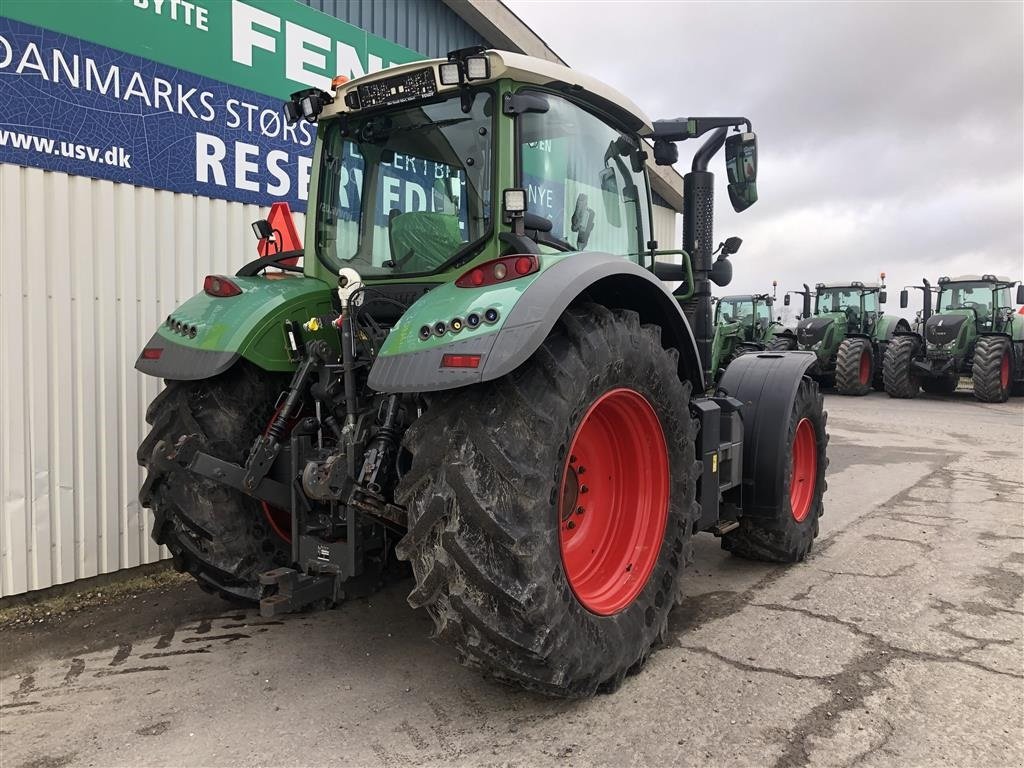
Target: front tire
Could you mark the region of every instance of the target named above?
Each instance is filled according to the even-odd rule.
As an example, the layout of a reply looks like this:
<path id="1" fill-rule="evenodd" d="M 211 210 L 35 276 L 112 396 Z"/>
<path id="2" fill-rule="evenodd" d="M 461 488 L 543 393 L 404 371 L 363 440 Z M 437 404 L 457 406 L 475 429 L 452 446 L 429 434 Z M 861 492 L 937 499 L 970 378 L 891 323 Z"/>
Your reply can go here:
<path id="1" fill-rule="evenodd" d="M 744 514 L 739 520 L 739 527 L 722 537 L 722 548 L 744 558 L 771 562 L 790 563 L 802 561 L 811 550 L 819 529 L 819 519 L 823 513 L 823 494 L 827 487 L 825 473 L 828 463 L 826 451 L 828 439 L 823 401 L 817 382 L 805 376 L 799 385 L 789 422 L 782 470 L 784 481 L 772 513 L 763 515 Z"/>
<path id="2" fill-rule="evenodd" d="M 885 390 L 891 398 L 908 399 L 915 398 L 919 393 L 921 386 L 920 378 L 913 370 L 912 363 L 920 354 L 921 343 L 915 336 L 896 336 L 888 345 L 883 363 L 883 374 Z"/>
<path id="3" fill-rule="evenodd" d="M 976 342 L 972 366 L 972 374 L 974 395 L 980 402 L 997 403 L 1005 402 L 1009 398 L 1013 377 L 1013 356 L 1010 340 L 1000 336 L 981 336 Z"/>
<path id="4" fill-rule="evenodd" d="M 843 395 L 858 396 L 867 395 L 871 390 L 874 377 L 874 363 L 872 346 L 870 341 L 863 338 L 856 337 L 843 339 L 837 353 L 835 376 L 835 386 L 838 393 Z"/>
<path id="5" fill-rule="evenodd" d="M 227 461 L 243 465 L 253 442 L 271 418 L 276 398 L 284 387 L 281 381 L 243 362 L 217 377 L 196 381 L 170 381 L 149 407 L 145 418 L 153 427 L 137 451 L 138 464 L 148 469 L 147 481 L 139 498 L 142 506 L 151 508 L 154 516 L 153 539 L 170 550 L 177 570 L 190 572 L 205 590 L 230 598 L 251 602 L 259 600 L 259 574 L 288 562 L 288 547 L 275 530 L 275 523 L 258 502 L 237 490 L 160 461 L 156 454 L 174 445 L 181 436 L 198 434 L 204 451 Z"/>
<path id="6" fill-rule="evenodd" d="M 779 336 L 770 340 L 766 345 L 766 351 L 790 351 L 796 349 L 797 344 L 794 338 L 787 336 Z"/>
<path id="7" fill-rule="evenodd" d="M 699 515 L 696 499 L 695 421 L 689 415 L 690 386 L 678 378 L 676 352 L 661 347 L 659 327 L 640 325 L 637 314 L 587 305 L 570 309 L 528 363 L 502 379 L 438 396 L 406 433 L 405 446 L 412 455 L 411 466 L 400 482 L 397 498 L 408 510 L 410 528 L 397 549 L 399 556 L 411 561 L 417 584 L 408 602 L 429 612 L 438 636 L 455 646 L 462 662 L 498 679 L 552 695 L 579 697 L 617 688 L 627 672 L 640 666 L 666 629 L 669 611 L 677 599 L 682 572 L 691 556 L 691 534 Z"/>

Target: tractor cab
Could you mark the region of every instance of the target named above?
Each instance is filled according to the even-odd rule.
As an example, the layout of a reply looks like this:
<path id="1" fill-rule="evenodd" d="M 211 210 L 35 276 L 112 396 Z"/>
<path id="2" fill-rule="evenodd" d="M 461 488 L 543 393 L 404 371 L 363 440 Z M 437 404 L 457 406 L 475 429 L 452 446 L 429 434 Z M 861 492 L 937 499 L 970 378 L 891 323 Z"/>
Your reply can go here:
<path id="1" fill-rule="evenodd" d="M 828 318 L 846 327 L 846 332 L 870 335 L 873 327 L 881 314 L 880 304 L 885 302 L 885 288 L 884 284 L 853 281 L 849 283 L 817 284 L 814 316 L 821 318 Z"/>
<path id="2" fill-rule="evenodd" d="M 976 333 L 1002 333 L 1012 318 L 1014 307 L 1011 297 L 1011 288 L 1017 283 L 1009 278 L 992 275 L 965 275 L 952 278 L 940 276 L 934 314 L 929 318 L 928 329 L 933 330 L 949 326 L 955 322 L 958 326 L 965 320 L 973 325 Z M 1017 295 L 1018 304 L 1024 295 Z"/>
<path id="3" fill-rule="evenodd" d="M 773 302 L 772 297 L 766 294 L 738 295 L 722 297 L 717 303 L 715 315 L 715 326 L 728 326 L 734 324 L 738 326 L 740 336 L 744 341 L 753 342 L 762 340 L 772 322 L 771 309 Z"/>

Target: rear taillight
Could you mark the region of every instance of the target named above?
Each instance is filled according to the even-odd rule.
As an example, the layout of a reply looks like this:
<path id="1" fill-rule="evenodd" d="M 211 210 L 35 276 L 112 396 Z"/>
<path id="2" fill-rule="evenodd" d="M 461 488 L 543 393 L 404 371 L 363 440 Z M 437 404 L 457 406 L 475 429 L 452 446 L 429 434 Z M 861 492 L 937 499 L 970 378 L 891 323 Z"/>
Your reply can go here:
<path id="1" fill-rule="evenodd" d="M 204 281 L 204 292 L 210 296 L 219 297 L 229 297 L 239 295 L 243 292 L 240 287 L 227 277 L 219 275 L 208 275 Z"/>
<path id="2" fill-rule="evenodd" d="M 478 368 L 481 360 L 481 355 L 467 354 L 444 354 L 441 363 L 441 368 Z"/>
<path id="3" fill-rule="evenodd" d="M 163 350 L 162 348 L 144 348 L 141 357 L 146 360 L 157 360 L 161 358 Z"/>
<path id="4" fill-rule="evenodd" d="M 537 272 L 540 268 L 539 258 L 534 254 L 508 256 L 493 260 L 477 266 L 466 272 L 455 281 L 456 285 L 463 288 L 478 288 L 505 282 Z"/>

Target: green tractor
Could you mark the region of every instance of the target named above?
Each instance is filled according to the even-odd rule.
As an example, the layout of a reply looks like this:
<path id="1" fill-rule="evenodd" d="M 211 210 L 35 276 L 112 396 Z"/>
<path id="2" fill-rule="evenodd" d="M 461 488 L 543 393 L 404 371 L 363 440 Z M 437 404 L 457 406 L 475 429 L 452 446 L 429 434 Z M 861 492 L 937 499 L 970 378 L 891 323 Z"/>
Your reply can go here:
<path id="1" fill-rule="evenodd" d="M 718 378 L 733 360 L 741 355 L 765 350 L 782 326 L 771 317 L 775 295 L 764 294 L 724 296 L 716 300 L 711 368 Z"/>
<path id="2" fill-rule="evenodd" d="M 879 391 L 883 390 L 882 367 L 886 349 L 898 332 L 910 332 L 910 325 L 905 319 L 885 316 L 880 306 L 887 301 L 883 274 L 881 283 L 867 283 L 856 281 L 815 285 L 814 313 L 810 311 L 810 293 L 805 284 L 804 299 L 804 310 L 794 329 L 779 333 L 770 348 L 808 350 L 814 352 L 818 360 L 810 373 L 824 385 L 833 385 L 840 395 L 866 396 L 873 388 Z M 790 304 L 790 292 L 783 298 L 786 305 Z"/>
<path id="3" fill-rule="evenodd" d="M 1016 285 L 1016 304 L 1024 304 L 1024 285 L 1009 278 L 987 274 L 939 278 L 935 312 L 930 312 L 931 289 L 926 279 L 922 288 L 924 298 L 920 325 L 912 332 L 900 332 L 888 347 L 884 363 L 885 390 L 893 398 L 913 398 L 922 390 L 934 394 L 951 394 L 956 390 L 961 376 L 970 376 L 976 399 L 983 402 L 1005 402 L 1011 394 L 1021 394 L 1024 389 L 1024 315 L 1015 312 L 1010 290 Z M 907 308 L 909 301 L 908 291 L 904 288 L 900 297 L 900 307 Z"/>
<path id="4" fill-rule="evenodd" d="M 731 202 L 738 212 L 756 202 L 756 138 L 746 117 L 683 118 L 652 122 L 630 100 L 591 77 L 540 59 L 477 47 L 359 77 L 329 93 L 313 89 L 297 93 L 284 105 L 288 119 L 317 123 L 302 267 L 287 265 L 294 253 L 269 254 L 231 276 L 209 275 L 203 291 L 177 308 L 141 351 L 136 368 L 168 383 L 146 412 L 152 430 L 137 452 L 147 474 L 139 499 L 154 515 L 153 536 L 206 590 L 257 604 L 266 617 L 370 594 L 408 562 L 415 580 L 408 602 L 427 611 L 439 637 L 456 648 L 461 661 L 495 678 L 556 696 L 584 696 L 616 688 L 663 638 L 697 532 L 711 532 L 737 556 L 786 563 L 804 559 L 817 534 L 826 470 L 826 416 L 816 382 L 805 375 L 814 355 L 747 355 L 735 361 L 712 392 L 710 281 L 723 279 L 722 260 L 712 263 L 713 156 L 724 147 Z M 684 179 L 685 251 L 661 251 L 653 240 L 648 151 L 660 166 L 678 162 L 678 142 L 706 135 Z M 694 307 L 695 334 L 679 303 Z M 663 281 L 683 282 L 673 295 Z"/>

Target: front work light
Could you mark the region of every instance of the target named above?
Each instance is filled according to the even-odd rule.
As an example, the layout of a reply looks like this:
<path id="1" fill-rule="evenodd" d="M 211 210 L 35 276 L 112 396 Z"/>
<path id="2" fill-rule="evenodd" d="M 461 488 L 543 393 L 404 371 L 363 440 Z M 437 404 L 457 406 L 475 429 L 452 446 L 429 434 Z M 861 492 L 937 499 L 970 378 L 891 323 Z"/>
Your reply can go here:
<path id="1" fill-rule="evenodd" d="M 457 62 L 450 62 L 439 65 L 440 80 L 443 85 L 457 85 L 460 79 L 459 66 Z"/>
<path id="2" fill-rule="evenodd" d="M 273 239 L 273 230 L 268 220 L 263 219 L 252 222 L 252 227 L 255 235 L 258 240 Z"/>
<path id="3" fill-rule="evenodd" d="M 333 103 L 334 99 L 331 95 L 317 88 L 310 88 L 292 94 L 289 101 L 284 104 L 283 108 L 289 124 L 293 124 L 300 119 L 304 119 L 314 124 L 326 105 Z"/>
<path id="4" fill-rule="evenodd" d="M 521 214 L 526 212 L 526 193 L 525 189 L 516 188 L 504 189 L 503 196 L 503 200 L 504 210 L 506 214 Z"/>
<path id="5" fill-rule="evenodd" d="M 486 56 L 470 56 L 465 59 L 466 73 L 466 78 L 468 81 L 481 80 L 486 80 L 489 76 L 489 62 Z"/>

